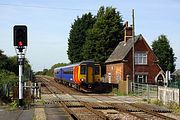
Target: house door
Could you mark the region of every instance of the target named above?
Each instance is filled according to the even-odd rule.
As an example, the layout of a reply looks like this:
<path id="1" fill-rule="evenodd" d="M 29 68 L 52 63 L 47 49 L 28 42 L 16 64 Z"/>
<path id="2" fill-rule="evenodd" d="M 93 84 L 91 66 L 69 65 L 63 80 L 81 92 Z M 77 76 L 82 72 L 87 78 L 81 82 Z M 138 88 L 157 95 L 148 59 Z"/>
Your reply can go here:
<path id="1" fill-rule="evenodd" d="M 164 83 L 163 76 L 160 74 L 157 79 L 157 82 L 159 86 L 164 86 Z"/>

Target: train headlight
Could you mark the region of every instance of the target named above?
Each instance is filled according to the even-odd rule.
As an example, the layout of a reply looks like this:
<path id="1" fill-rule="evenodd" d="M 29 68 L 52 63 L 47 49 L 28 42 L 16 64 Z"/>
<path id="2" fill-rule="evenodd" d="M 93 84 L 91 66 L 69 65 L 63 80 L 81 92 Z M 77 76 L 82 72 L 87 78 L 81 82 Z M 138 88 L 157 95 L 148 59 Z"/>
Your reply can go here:
<path id="1" fill-rule="evenodd" d="M 92 86 L 91 83 L 90 85 L 89 83 L 88 88 L 90 88 L 91 90 Z"/>

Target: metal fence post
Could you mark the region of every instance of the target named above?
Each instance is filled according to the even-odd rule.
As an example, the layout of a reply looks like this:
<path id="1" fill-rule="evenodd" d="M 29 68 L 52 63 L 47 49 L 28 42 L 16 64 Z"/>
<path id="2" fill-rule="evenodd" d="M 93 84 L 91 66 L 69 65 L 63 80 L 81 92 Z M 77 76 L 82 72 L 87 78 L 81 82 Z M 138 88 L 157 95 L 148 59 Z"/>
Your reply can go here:
<path id="1" fill-rule="evenodd" d="M 149 85 L 147 83 L 147 97 L 148 101 L 150 98 L 150 94 Z"/>

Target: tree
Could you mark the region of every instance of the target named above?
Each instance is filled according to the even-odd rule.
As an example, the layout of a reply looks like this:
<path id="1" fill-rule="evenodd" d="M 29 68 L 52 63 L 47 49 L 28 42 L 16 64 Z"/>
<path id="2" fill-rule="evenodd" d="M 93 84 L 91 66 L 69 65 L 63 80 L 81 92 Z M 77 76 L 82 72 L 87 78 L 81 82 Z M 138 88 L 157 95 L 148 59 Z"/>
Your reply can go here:
<path id="1" fill-rule="evenodd" d="M 15 73 L 15 75 L 19 76 L 17 75 L 19 75 L 19 71 L 17 59 L 17 56 L 9 57 L 8 57 L 5 55 L 4 55 L 2 50 L 0 50 L 0 70 L 4 70 Z M 27 80 L 29 77 L 29 72 L 31 69 L 31 67 L 27 58 L 26 57 L 24 64 L 24 76 Z"/>
<path id="2" fill-rule="evenodd" d="M 53 76 L 54 70 L 55 68 L 65 66 L 69 64 L 65 63 L 58 63 L 56 64 L 55 64 L 48 70 L 47 75 L 52 76 Z"/>
<path id="3" fill-rule="evenodd" d="M 40 71 L 36 72 L 36 75 L 44 75 L 53 76 L 54 70 L 55 68 L 65 66 L 69 64 L 65 63 L 56 63 L 58 64 L 54 64 L 50 69 L 43 69 L 43 71 Z"/>
<path id="4" fill-rule="evenodd" d="M 4 55 L 2 50 L 0 50 L 0 70 L 5 69 L 6 69 L 6 66 L 8 62 L 7 61 L 8 57 L 5 55 Z"/>
<path id="5" fill-rule="evenodd" d="M 18 76 L 19 74 L 19 67 L 17 59 L 17 56 L 11 56 L 13 57 L 8 57 L 7 61 L 8 61 L 6 68 L 6 70 L 13 72 Z M 31 64 L 30 66 L 29 62 L 27 58 L 25 58 L 24 64 L 23 68 L 24 66 L 24 71 L 23 72 L 25 79 L 28 79 L 29 77 L 29 73 L 31 69 Z"/>
<path id="6" fill-rule="evenodd" d="M 62 67 L 68 65 L 68 63 L 56 63 L 58 64 L 54 64 L 51 68 L 51 70 L 53 70 L 58 67 Z"/>
<path id="7" fill-rule="evenodd" d="M 117 12 L 115 8 L 110 7 L 106 7 L 106 10 L 104 7 L 100 7 L 100 8 L 97 14 L 97 19 L 92 29 L 88 30 L 87 35 L 86 41 L 83 47 L 83 53 L 84 59 L 93 59 L 98 62 L 105 62 L 109 56 L 113 51 L 118 44 L 119 42 L 123 40 L 123 31 L 122 33 L 123 27 L 123 23 L 122 17 L 121 17 L 119 12 Z"/>
<path id="8" fill-rule="evenodd" d="M 91 13 L 83 14 L 81 18 L 77 17 L 77 20 L 75 20 L 72 26 L 71 27 L 71 28 L 68 41 L 68 49 L 67 51 L 68 57 L 71 62 L 72 63 L 79 62 L 83 60 L 83 57 L 81 53 L 82 53 L 82 49 L 85 42 L 86 37 L 86 33 L 89 28 L 93 28 L 92 27 L 95 21 L 95 19 L 92 15 Z"/>
<path id="9" fill-rule="evenodd" d="M 10 86 L 11 86 L 18 82 L 18 77 L 12 72 L 10 72 L 6 70 L 0 70 L 0 97 L 1 97 L 5 95 L 7 95 L 8 98 L 9 96 L 9 92 L 10 94 L 9 87 Z M 9 88 L 5 89 L 3 89 L 3 86 L 5 88 L 5 86 Z M 6 99 L 7 101 L 7 98 Z"/>
<path id="10" fill-rule="evenodd" d="M 19 68 L 18 67 L 17 56 L 11 56 L 13 57 L 8 57 L 8 61 L 7 59 L 8 62 L 6 68 L 6 70 L 13 72 L 18 76 L 19 74 L 19 69 L 18 71 Z"/>
<path id="11" fill-rule="evenodd" d="M 0 86 L 4 84 L 13 83 L 17 82 L 18 80 L 17 76 L 12 72 L 10 72 L 6 70 L 0 70 Z"/>
<path id="12" fill-rule="evenodd" d="M 160 35 L 157 40 L 153 41 L 152 45 L 152 49 L 154 53 L 157 57 L 159 60 L 158 64 L 159 64 L 161 68 L 165 71 L 169 70 L 170 71 L 172 72 L 170 73 L 174 72 L 175 68 L 175 65 L 176 57 L 174 57 L 174 53 L 172 48 L 171 47 L 169 43 L 169 41 L 166 36 L 167 35 Z"/>

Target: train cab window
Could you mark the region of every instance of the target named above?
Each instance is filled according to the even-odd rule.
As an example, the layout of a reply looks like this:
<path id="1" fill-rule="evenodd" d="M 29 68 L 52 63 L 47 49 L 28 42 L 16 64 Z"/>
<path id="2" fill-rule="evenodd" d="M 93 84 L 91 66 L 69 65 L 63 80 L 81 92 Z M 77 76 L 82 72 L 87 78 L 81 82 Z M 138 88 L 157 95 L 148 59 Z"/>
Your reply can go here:
<path id="1" fill-rule="evenodd" d="M 95 75 L 99 75 L 100 71 L 99 66 L 97 65 L 95 65 Z"/>
<path id="2" fill-rule="evenodd" d="M 85 74 L 86 72 L 86 65 L 81 65 L 80 70 L 80 74 Z"/>

